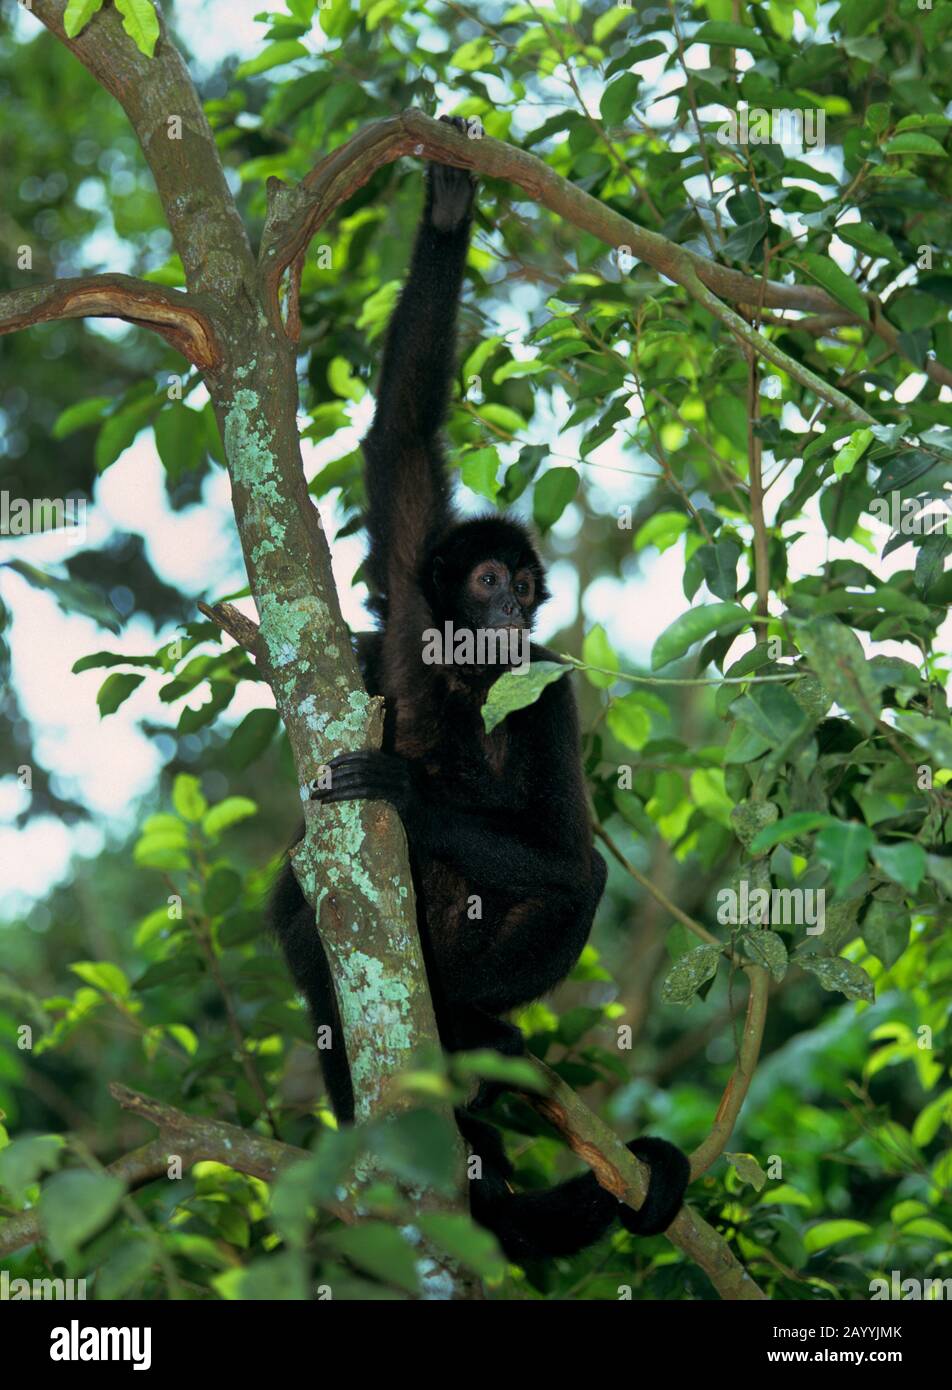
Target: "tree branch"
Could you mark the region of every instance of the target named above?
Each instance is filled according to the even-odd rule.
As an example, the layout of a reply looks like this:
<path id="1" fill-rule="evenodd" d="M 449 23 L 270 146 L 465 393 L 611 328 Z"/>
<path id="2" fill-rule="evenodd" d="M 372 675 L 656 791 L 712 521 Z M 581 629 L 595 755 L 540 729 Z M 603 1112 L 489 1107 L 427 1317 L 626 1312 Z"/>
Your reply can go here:
<path id="1" fill-rule="evenodd" d="M 285 1167 L 310 1156 L 307 1151 L 218 1120 L 190 1116 L 172 1106 L 132 1090 L 117 1082 L 112 1082 L 108 1088 L 121 1107 L 158 1128 L 158 1138 L 122 1156 L 106 1167 L 106 1172 L 121 1179 L 130 1191 L 157 1179 L 167 1179 L 170 1158 L 179 1158 L 185 1171 L 199 1161 L 213 1161 L 272 1183 Z M 39 1212 L 34 1209 L 13 1217 L 0 1226 L 0 1257 L 42 1239 L 43 1235 Z M 355 1214 L 343 1202 L 325 1203 L 328 1210 L 342 1221 L 352 1224 Z"/>
<path id="2" fill-rule="evenodd" d="M 308 831 L 292 858 L 329 957 L 340 1004 L 344 1044 L 354 1079 L 359 1118 L 407 1103 L 390 1085 L 418 1046 L 438 1046 L 438 1035 L 417 931 L 415 903 L 403 829 L 393 808 L 370 803 L 326 809 L 309 800 L 309 785 L 330 756 L 345 749 L 379 747 L 383 725 L 382 701 L 367 698 L 340 609 L 327 546 L 304 476 L 297 422 L 299 399 L 295 352 L 273 304 L 262 300 L 255 262 L 223 170 L 216 144 L 188 70 L 163 26 L 152 60 L 143 57 L 125 31 L 113 5 L 98 11 L 74 40 L 64 35 L 65 0 L 33 0 L 33 12 L 122 105 L 144 150 L 192 291 L 214 306 L 214 325 L 223 361 L 205 376 L 227 458 L 235 517 L 260 624 L 256 647 L 257 668 L 271 687 L 291 744 Z"/>
<path id="3" fill-rule="evenodd" d="M 545 1096 L 526 1095 L 532 1106 L 560 1132 L 571 1147 L 591 1168 L 600 1185 L 634 1209 L 639 1209 L 648 1192 L 648 1170 L 597 1115 L 592 1112 L 567 1084 L 538 1059 L 529 1058 L 546 1083 L 549 1091 Z M 767 1297 L 737 1260 L 722 1237 L 686 1205 L 665 1233 L 666 1237 L 705 1272 L 722 1298 L 729 1300 L 761 1300 Z"/>
<path id="4" fill-rule="evenodd" d="M 766 1018 L 770 979 L 768 971 L 760 966 L 748 965 L 743 967 L 748 977 L 749 991 L 742 1038 L 734 1068 L 725 1088 L 709 1135 L 691 1154 L 692 1178 L 697 1177 L 711 1167 L 727 1145 L 750 1087 L 759 1058 Z"/>
<path id="5" fill-rule="evenodd" d="M 243 281 L 250 285 L 254 263 L 247 235 L 226 180 L 213 135 L 184 59 L 170 40 L 160 15 L 160 35 L 152 59 L 143 55 L 123 29 L 122 17 L 114 5 L 104 6 L 74 39 L 66 36 L 64 25 L 66 0 L 31 0 L 30 11 L 73 53 L 104 89 L 120 103 L 136 134 L 150 168 L 191 290 L 207 292 L 226 304 L 235 298 Z"/>
<path id="6" fill-rule="evenodd" d="M 256 623 L 231 604 L 225 603 L 210 605 L 200 602 L 196 605 L 200 612 L 230 636 L 239 645 L 254 656 L 258 656 L 258 641 L 260 630 Z"/>
<path id="7" fill-rule="evenodd" d="M 200 369 L 214 369 L 221 361 L 221 350 L 208 315 L 197 306 L 193 297 L 171 288 L 121 274 L 103 274 L 64 279 L 0 294 L 0 336 L 32 325 L 54 320 L 89 317 L 117 318 L 155 331 Z"/>
<path id="8" fill-rule="evenodd" d="M 766 1018 L 770 979 L 768 972 L 760 966 L 741 963 L 748 977 L 749 987 L 743 1034 L 734 1068 L 724 1090 L 710 1134 L 691 1156 L 692 1177 L 697 1177 L 709 1168 L 726 1147 L 749 1089 L 759 1058 Z M 601 823 L 595 825 L 595 833 L 619 864 L 667 911 L 703 942 L 719 947 L 733 960 L 724 944 L 701 924 L 678 908 L 660 889 L 630 863 L 614 843 Z"/>
<path id="9" fill-rule="evenodd" d="M 214 1119 L 191 1116 L 172 1106 L 112 1081 L 108 1089 L 123 1109 L 157 1127 L 160 1133 L 156 1139 L 116 1160 L 105 1169 L 132 1190 L 167 1176 L 171 1156 L 181 1159 L 184 1169 L 207 1159 L 272 1183 L 287 1166 L 310 1156 L 305 1150 Z M 539 1060 L 530 1059 L 548 1087 L 548 1095 L 525 1097 L 566 1139 L 571 1148 L 590 1166 L 599 1184 L 637 1210 L 647 1194 L 648 1170 L 562 1080 Z M 750 1300 L 766 1297 L 740 1265 L 721 1236 L 686 1206 L 666 1233 L 673 1244 L 703 1269 L 723 1299 Z M 39 1211 L 33 1210 L 15 1216 L 0 1226 L 0 1257 L 42 1239 Z M 347 1203 L 330 1201 L 321 1205 L 344 1223 L 354 1223 L 356 1214 Z"/>
<path id="10" fill-rule="evenodd" d="M 543 206 L 611 246 L 627 248 L 630 254 L 681 286 L 751 348 L 858 423 L 871 423 L 867 412 L 750 327 L 720 300 L 747 307 L 795 309 L 816 314 L 846 314 L 842 321 L 870 328 L 870 321 L 849 313 L 820 286 L 771 282 L 722 265 L 633 222 L 566 180 L 534 155 L 487 136 L 473 141 L 448 125 L 411 108 L 396 116 L 369 124 L 317 165 L 295 188 L 271 180 L 269 216 L 261 242 L 259 265 L 272 323 L 277 322 L 277 288 L 283 274 L 335 209 L 384 165 L 408 153 L 442 161 L 515 184 Z M 867 297 L 872 306 L 872 329 L 898 352 L 898 337 L 872 295 Z M 925 367 L 932 379 L 950 385 L 952 372 L 935 361 Z"/>

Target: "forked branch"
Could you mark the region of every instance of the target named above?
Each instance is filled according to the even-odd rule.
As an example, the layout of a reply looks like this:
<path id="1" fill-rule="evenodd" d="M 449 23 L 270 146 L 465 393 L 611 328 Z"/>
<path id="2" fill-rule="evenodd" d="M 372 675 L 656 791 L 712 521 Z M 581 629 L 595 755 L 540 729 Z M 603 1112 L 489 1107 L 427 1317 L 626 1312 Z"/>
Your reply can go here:
<path id="1" fill-rule="evenodd" d="M 0 336 L 29 326 L 55 320 L 89 317 L 117 318 L 155 331 L 201 370 L 212 370 L 220 363 L 222 354 L 210 318 L 197 306 L 194 298 L 174 289 L 121 274 L 103 274 L 63 279 L 0 294 Z"/>

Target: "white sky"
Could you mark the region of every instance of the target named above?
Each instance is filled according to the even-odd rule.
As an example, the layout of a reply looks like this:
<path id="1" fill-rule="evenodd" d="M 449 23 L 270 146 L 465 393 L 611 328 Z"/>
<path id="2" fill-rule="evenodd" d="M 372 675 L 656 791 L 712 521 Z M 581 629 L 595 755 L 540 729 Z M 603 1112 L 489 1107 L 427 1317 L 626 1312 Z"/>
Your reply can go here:
<path id="1" fill-rule="evenodd" d="M 72 832 L 50 818 L 32 822 L 25 831 L 15 831 L 11 822 L 26 795 L 11 775 L 0 779 L 0 858 L 4 907 L 12 911 L 68 873 L 70 853 L 96 854 L 106 834 L 123 834 L 155 786 L 163 751 L 138 730 L 141 719 L 176 721 L 183 702 L 167 707 L 157 700 L 158 677 L 151 674 L 117 713 L 100 722 L 95 697 L 105 671 L 71 675 L 73 661 L 94 650 L 149 652 L 175 631 L 155 633 L 149 622 L 134 615 L 118 638 L 81 616 L 63 614 L 52 599 L 0 567 L 0 593 L 14 614 L 10 637 L 14 684 L 25 712 L 35 725 L 38 757 L 57 772 L 59 790 L 88 804 L 95 822 Z M 88 515 L 89 543 L 99 543 L 113 528 L 141 533 L 158 576 L 197 597 L 215 598 L 243 585 L 245 578 L 233 526 L 227 477 L 217 468 L 207 481 L 201 505 L 176 514 L 166 505 L 162 468 L 150 432 L 144 432 L 97 483 Z M 683 543 L 663 553 L 642 552 L 640 575 L 622 580 L 605 576 L 590 586 L 584 603 L 587 620 L 603 623 L 615 644 L 631 662 L 646 662 L 655 638 L 688 606 L 682 591 Z M 261 0 L 178 0 L 177 23 L 201 63 L 213 64 L 228 52 L 245 59 L 258 51 L 263 29 L 252 17 L 262 9 Z M 787 552 L 792 576 L 812 573 L 830 557 L 853 556 L 883 575 L 910 566 L 908 547 L 882 561 L 852 543 L 828 541 L 814 502 L 807 510 L 805 533 Z M 648 481 L 627 474 L 655 472 L 650 460 L 637 461 L 611 441 L 598 451 L 585 476 L 598 487 L 591 499 L 597 512 L 612 513 L 618 504 L 635 502 Z M 553 599 L 544 611 L 539 634 L 542 642 L 573 619 L 579 597 L 571 561 L 557 561 L 552 568 Z M 359 536 L 334 545 L 334 562 L 345 618 L 354 628 L 368 625 L 350 581 L 364 551 Z M 72 552 L 56 533 L 16 542 L 0 538 L 0 562 L 16 557 L 44 565 L 56 564 Z M 234 722 L 255 705 L 270 702 L 269 692 L 256 683 L 239 692 L 223 720 Z M 343 452 L 339 439 L 304 452 L 309 477 L 323 459 Z M 769 497 L 768 521 L 795 479 L 792 467 Z M 573 505 L 556 528 L 556 536 L 570 541 L 580 519 Z M 543 443 L 556 438 L 559 418 L 541 419 L 534 438 Z M 358 408 L 348 448 L 355 447 L 371 404 L 367 397 Z M 581 430 L 558 437 L 558 453 L 575 455 Z M 889 530 L 866 519 L 880 551 Z M 336 529 L 332 505 L 321 504 L 327 534 Z M 921 388 L 922 379 L 912 376 L 903 388 L 907 396 Z M 17 21 L 24 36 L 34 21 L 22 14 Z M 188 701 L 196 705 L 208 697 L 201 686 Z M 952 628 L 947 622 L 943 650 L 948 650 Z M 879 649 L 902 651 L 895 643 Z"/>

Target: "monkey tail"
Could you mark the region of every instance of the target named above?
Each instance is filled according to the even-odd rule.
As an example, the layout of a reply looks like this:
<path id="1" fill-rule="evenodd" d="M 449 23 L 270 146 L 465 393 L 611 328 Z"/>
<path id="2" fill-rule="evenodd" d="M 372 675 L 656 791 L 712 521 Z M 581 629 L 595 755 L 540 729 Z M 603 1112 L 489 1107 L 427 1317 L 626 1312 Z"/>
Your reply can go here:
<path id="1" fill-rule="evenodd" d="M 600 1186 L 591 1172 L 540 1192 L 514 1193 L 508 1182 L 513 1170 L 497 1130 L 461 1110 L 456 1116 L 462 1133 L 482 1163 L 482 1175 L 469 1183 L 472 1218 L 494 1233 L 509 1260 L 521 1264 L 527 1260 L 573 1255 L 603 1237 L 617 1217 L 630 1233 L 645 1236 L 661 1233 L 670 1225 L 681 1206 L 690 1176 L 689 1160 L 677 1147 L 662 1139 L 644 1138 L 633 1141 L 627 1148 L 651 1168 L 649 1189 L 642 1207 L 636 1212 Z"/>

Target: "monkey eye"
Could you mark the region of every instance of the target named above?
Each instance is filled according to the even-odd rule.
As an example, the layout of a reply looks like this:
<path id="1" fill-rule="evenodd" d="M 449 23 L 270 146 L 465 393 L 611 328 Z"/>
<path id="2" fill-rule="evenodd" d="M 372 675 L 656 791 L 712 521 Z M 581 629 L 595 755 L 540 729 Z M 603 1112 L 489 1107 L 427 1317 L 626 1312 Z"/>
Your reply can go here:
<path id="1" fill-rule="evenodd" d="M 526 595 L 529 590 L 528 585 L 526 581 L 519 581 L 514 587 L 514 592 L 518 595 Z"/>
<path id="2" fill-rule="evenodd" d="M 480 577 L 483 583 L 489 586 L 495 585 L 496 581 L 496 575 L 492 572 L 487 572 Z"/>

